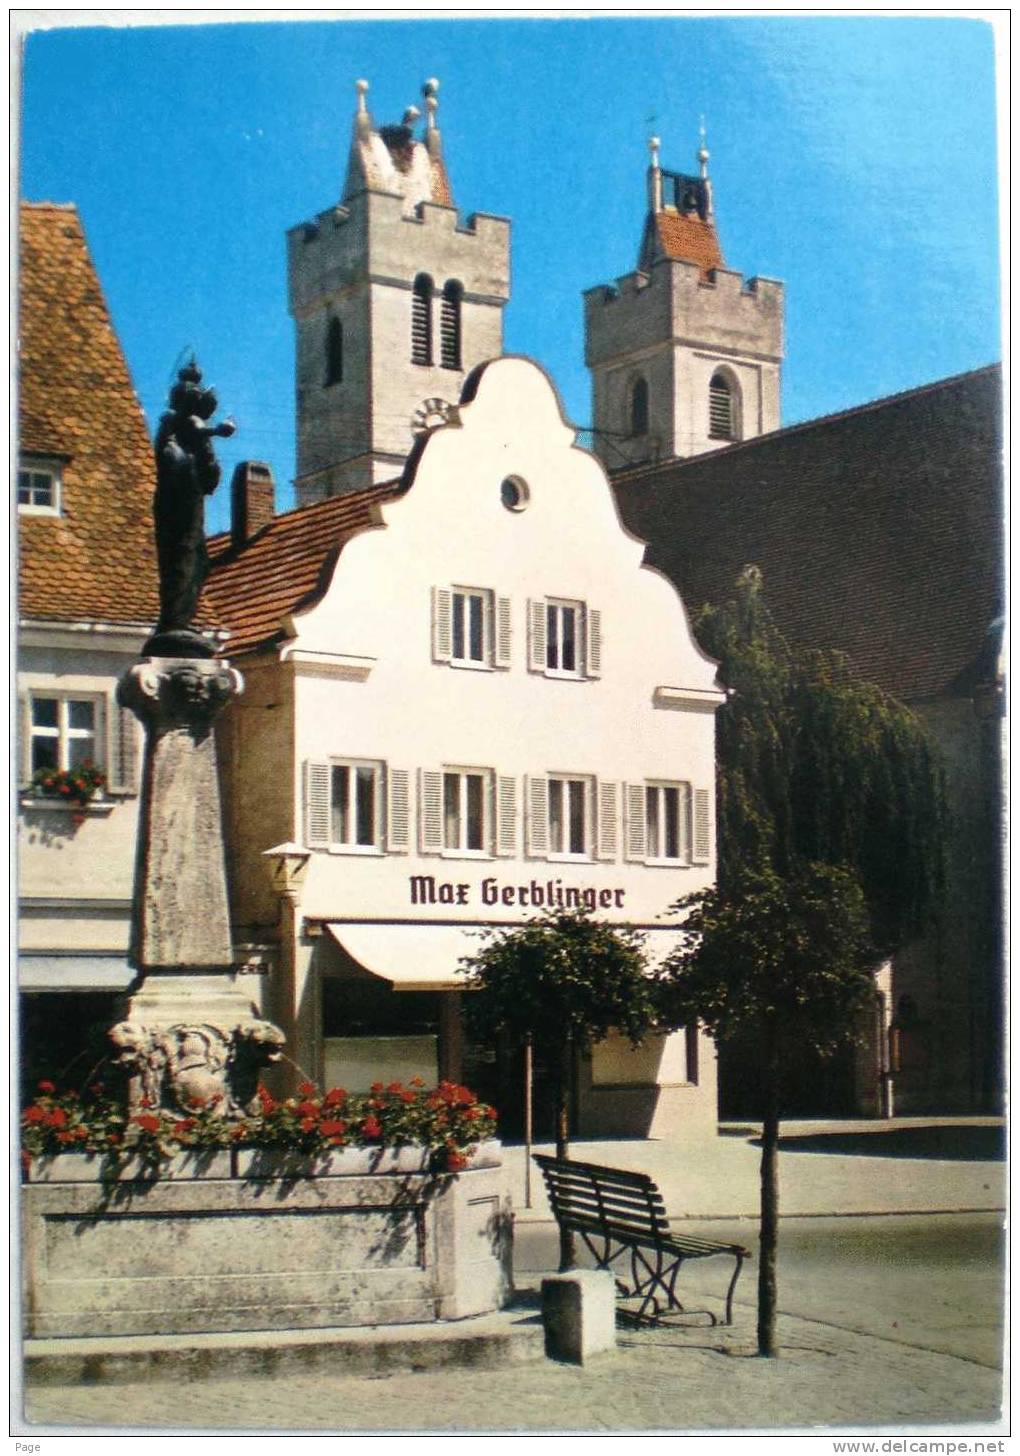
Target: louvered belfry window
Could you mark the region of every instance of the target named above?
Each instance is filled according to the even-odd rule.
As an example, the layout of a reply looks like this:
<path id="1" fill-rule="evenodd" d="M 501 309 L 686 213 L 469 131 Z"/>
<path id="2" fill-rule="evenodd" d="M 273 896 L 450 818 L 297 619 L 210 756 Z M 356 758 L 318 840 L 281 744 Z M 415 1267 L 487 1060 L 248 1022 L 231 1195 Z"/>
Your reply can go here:
<path id="1" fill-rule="evenodd" d="M 647 380 L 640 376 L 634 382 L 631 394 L 631 406 L 630 429 L 631 435 L 636 437 L 646 435 L 649 429 L 649 392 Z"/>
<path id="2" fill-rule="evenodd" d="M 341 383 L 343 379 L 343 325 L 336 316 L 330 318 L 327 332 L 326 349 L 326 375 L 325 382 L 327 387 Z"/>
<path id="3" fill-rule="evenodd" d="M 712 376 L 709 387 L 709 435 L 711 439 L 730 440 L 736 439 L 733 387 L 724 375 L 718 373 Z"/>
<path id="4" fill-rule="evenodd" d="M 461 310 L 463 287 L 459 282 L 449 280 L 444 287 L 441 303 L 441 363 L 443 368 L 461 369 Z"/>
<path id="5" fill-rule="evenodd" d="M 426 275 L 418 275 L 413 285 L 412 304 L 411 363 L 422 365 L 432 365 L 432 310 L 433 284 L 431 278 Z"/>

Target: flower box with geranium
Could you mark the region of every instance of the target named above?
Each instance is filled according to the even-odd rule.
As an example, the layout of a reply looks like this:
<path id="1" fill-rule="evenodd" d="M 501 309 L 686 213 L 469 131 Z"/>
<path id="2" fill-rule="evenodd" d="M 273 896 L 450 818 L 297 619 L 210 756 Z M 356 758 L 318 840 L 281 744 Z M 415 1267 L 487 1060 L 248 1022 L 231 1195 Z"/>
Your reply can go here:
<path id="1" fill-rule="evenodd" d="M 37 769 L 31 778 L 30 793 L 42 798 L 53 799 L 84 810 L 106 787 L 106 775 L 90 761 L 86 760 L 72 768 L 62 769 L 46 767 Z"/>
<path id="2" fill-rule="evenodd" d="M 108 1176 L 124 1176 L 123 1168 L 142 1169 L 151 1177 L 189 1166 L 209 1176 L 268 1176 L 283 1163 L 291 1176 L 313 1176 L 340 1167 L 336 1154 L 362 1148 L 374 1155 L 351 1162 L 353 1173 L 365 1168 L 452 1174 L 467 1166 L 472 1150 L 495 1135 L 496 1113 L 466 1088 L 446 1081 L 430 1090 L 416 1077 L 408 1085 L 375 1083 L 367 1094 L 350 1094 L 341 1087 L 321 1093 L 310 1083 L 303 1083 L 295 1096 L 279 1100 L 260 1086 L 258 1112 L 239 1118 L 225 1118 L 214 1104 L 196 1102 L 186 1115 L 144 1106 L 133 1115 L 102 1086 L 60 1093 L 51 1082 L 41 1082 L 36 1096 L 22 1113 L 22 1160 L 29 1177 L 52 1177 L 51 1161 L 65 1154 L 84 1153 L 102 1160 Z M 229 1174 L 226 1161 L 212 1154 L 230 1152 Z M 190 1164 L 181 1164 L 181 1154 L 191 1154 Z"/>

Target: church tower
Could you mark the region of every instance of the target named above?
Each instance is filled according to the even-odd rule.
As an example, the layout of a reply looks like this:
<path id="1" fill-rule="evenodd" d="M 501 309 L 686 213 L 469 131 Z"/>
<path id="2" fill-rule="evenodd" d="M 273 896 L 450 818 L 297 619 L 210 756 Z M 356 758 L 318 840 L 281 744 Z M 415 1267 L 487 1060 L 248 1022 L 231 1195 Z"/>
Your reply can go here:
<path id="1" fill-rule="evenodd" d="M 416 139 L 417 107 L 408 108 L 400 124 L 376 127 L 366 105 L 367 81 L 357 81 L 358 101 L 341 203 L 288 232 L 289 305 L 296 327 L 297 499 L 301 505 L 397 476 L 417 434 L 454 412 L 466 374 L 476 365 L 502 353 L 502 312 L 509 296 L 509 220 L 479 213 L 461 223 L 448 179 L 437 120 L 438 82 L 429 80 L 422 88 L 425 113 L 424 136 Z"/>
<path id="2" fill-rule="evenodd" d="M 783 348 L 783 284 L 770 280 L 744 277 L 725 267 L 716 229 L 707 151 L 702 140 L 697 177 L 661 168 L 658 137 L 650 139 L 647 211 L 636 272 L 584 293 L 586 362 L 592 371 L 595 450 L 610 471 L 669 458 L 693 456 L 780 427 L 780 370 Z"/>

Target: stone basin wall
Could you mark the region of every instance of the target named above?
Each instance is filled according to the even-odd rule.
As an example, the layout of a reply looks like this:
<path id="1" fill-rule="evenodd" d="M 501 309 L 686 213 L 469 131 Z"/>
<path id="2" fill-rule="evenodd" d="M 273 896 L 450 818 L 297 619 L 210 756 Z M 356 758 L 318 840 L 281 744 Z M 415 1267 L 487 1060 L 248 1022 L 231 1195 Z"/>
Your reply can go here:
<path id="1" fill-rule="evenodd" d="M 36 1166 L 22 1190 L 22 1242 L 27 1338 L 339 1327 L 458 1319 L 500 1308 L 511 1296 L 512 1216 L 498 1141 L 483 1144 L 456 1176 L 431 1177 L 417 1148 L 381 1152 L 358 1149 L 335 1153 L 309 1177 L 308 1165 L 260 1152 L 177 1160 L 155 1179 L 128 1167 L 116 1178 L 102 1178 L 98 1161 L 73 1153 Z"/>

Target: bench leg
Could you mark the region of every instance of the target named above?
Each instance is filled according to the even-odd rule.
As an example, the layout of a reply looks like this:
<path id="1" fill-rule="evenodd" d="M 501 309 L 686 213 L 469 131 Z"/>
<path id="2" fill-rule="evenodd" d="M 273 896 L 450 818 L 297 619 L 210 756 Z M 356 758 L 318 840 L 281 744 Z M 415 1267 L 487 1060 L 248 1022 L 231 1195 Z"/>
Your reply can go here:
<path id="1" fill-rule="evenodd" d="M 728 1288 L 726 1300 L 726 1325 L 732 1325 L 732 1305 L 735 1288 L 740 1275 L 745 1257 L 743 1253 L 735 1255 L 735 1269 Z"/>

